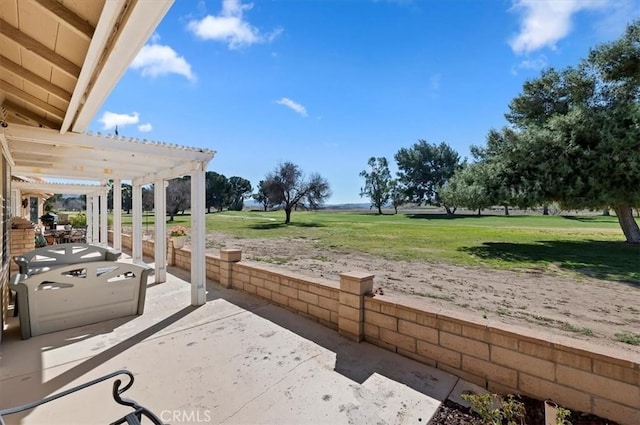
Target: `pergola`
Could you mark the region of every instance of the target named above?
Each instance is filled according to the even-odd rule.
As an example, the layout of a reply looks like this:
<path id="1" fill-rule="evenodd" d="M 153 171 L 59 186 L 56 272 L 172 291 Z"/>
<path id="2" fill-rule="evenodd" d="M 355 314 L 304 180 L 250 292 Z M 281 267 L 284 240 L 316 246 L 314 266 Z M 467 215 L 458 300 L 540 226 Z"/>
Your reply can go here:
<path id="1" fill-rule="evenodd" d="M 192 305 L 202 305 L 205 301 L 205 170 L 215 152 L 209 149 L 186 147 L 172 144 L 86 133 L 87 127 L 104 101 L 172 4 L 174 0 L 3 0 L 0 4 L 0 96 L 1 114 L 0 143 L 11 174 L 32 178 L 55 179 L 82 182 L 66 185 L 37 182 L 12 182 L 11 191 L 32 191 L 54 193 L 74 193 L 87 195 L 88 242 L 107 245 L 107 194 L 112 182 L 114 189 L 113 246 L 121 249 L 121 185 L 124 180 L 132 183 L 133 214 L 132 254 L 134 262 L 142 262 L 142 186 L 154 183 L 155 227 L 155 282 L 164 282 L 166 278 L 166 201 L 164 188 L 166 180 L 187 175 L 191 177 L 191 259 Z"/>

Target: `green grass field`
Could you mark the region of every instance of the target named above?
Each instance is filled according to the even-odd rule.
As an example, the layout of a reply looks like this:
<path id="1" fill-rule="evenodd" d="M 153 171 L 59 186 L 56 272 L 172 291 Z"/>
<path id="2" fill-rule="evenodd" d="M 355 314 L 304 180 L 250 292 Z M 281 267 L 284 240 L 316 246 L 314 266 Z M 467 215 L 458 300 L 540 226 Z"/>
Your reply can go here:
<path id="1" fill-rule="evenodd" d="M 206 214 L 207 231 L 214 231 L 245 238 L 281 238 L 285 237 L 304 238 L 311 240 L 319 247 L 355 250 L 394 259 L 430 261 L 508 269 L 559 269 L 605 279 L 620 280 L 640 285 L 640 247 L 626 244 L 616 217 L 590 216 L 537 216 L 514 215 L 508 217 L 497 215 L 474 216 L 457 214 L 451 217 L 430 212 L 413 214 L 377 215 L 366 212 L 309 212 L 293 211 L 291 225 L 284 225 L 284 211 L 270 212 L 244 211 Z M 190 225 L 190 216 L 177 216 L 172 224 Z M 153 226 L 153 217 L 145 218 L 149 226 Z"/>

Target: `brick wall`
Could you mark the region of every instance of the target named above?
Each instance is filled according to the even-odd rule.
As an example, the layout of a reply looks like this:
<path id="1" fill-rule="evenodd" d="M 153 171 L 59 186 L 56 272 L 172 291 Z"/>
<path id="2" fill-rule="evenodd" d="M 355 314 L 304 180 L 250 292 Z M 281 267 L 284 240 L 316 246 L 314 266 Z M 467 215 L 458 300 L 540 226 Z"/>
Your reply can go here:
<path id="1" fill-rule="evenodd" d="M 591 413 L 628 425 L 640 423 L 640 356 L 634 353 L 602 347 L 595 344 L 520 327 L 508 325 L 444 311 L 431 312 L 383 297 L 365 298 L 365 340 L 400 354 L 444 370 L 497 393 L 523 394 L 542 399 L 550 398 L 567 408 Z"/>
<path id="2" fill-rule="evenodd" d="M 608 349 L 593 343 L 563 337 L 547 332 L 538 332 L 528 328 L 508 325 L 450 311 L 429 311 L 415 302 L 384 296 L 371 296 L 373 276 L 361 273 L 341 274 L 339 283 L 310 279 L 258 265 L 241 262 L 240 252 L 236 251 L 230 263 L 229 286 L 264 298 L 325 325 L 353 339 L 367 341 L 399 354 L 444 370 L 499 394 L 522 394 L 541 399 L 551 399 L 567 408 L 594 414 L 627 425 L 640 424 L 640 355 L 620 349 Z M 211 260 L 207 256 L 207 269 Z"/>
<path id="3" fill-rule="evenodd" d="M 386 296 L 372 296 L 373 275 L 361 273 L 343 273 L 337 282 L 309 278 L 252 263 L 242 262 L 240 250 L 222 250 L 220 256 L 206 255 L 207 278 L 229 287 L 251 293 L 327 326 L 352 339 L 364 340 L 422 363 L 441 369 L 499 394 L 524 394 L 540 399 L 551 399 L 566 408 L 588 412 L 627 425 L 638 425 L 640 421 L 640 356 L 630 351 L 603 347 L 596 344 L 521 327 L 508 325 L 446 310 L 430 311 L 414 301 Z M 170 264 L 190 270 L 190 251 L 186 249 L 175 250 L 169 243 Z M 152 242 L 149 255 L 153 256 Z"/>
<path id="4" fill-rule="evenodd" d="M 232 264 L 231 287 L 265 298 L 276 304 L 320 323 L 333 329 L 338 329 L 339 286 L 331 282 L 315 280 L 261 267 L 257 265 L 251 265 L 238 262 Z M 209 269 L 209 257 L 207 257 L 207 269 Z"/>
<path id="5" fill-rule="evenodd" d="M 17 272 L 18 268 L 17 264 L 11 258 L 25 253 L 35 249 L 35 233 L 33 228 L 17 228 L 10 230 L 10 272 L 12 273 Z"/>

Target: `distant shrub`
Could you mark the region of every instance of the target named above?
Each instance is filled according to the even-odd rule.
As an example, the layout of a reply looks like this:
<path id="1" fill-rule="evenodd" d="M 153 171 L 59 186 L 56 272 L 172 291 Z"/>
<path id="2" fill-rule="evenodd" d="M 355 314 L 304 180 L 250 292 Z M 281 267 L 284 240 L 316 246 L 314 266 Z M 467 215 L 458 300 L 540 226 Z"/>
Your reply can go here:
<path id="1" fill-rule="evenodd" d="M 82 228 L 86 227 L 87 223 L 86 215 L 81 213 L 70 217 L 69 222 L 73 228 Z"/>

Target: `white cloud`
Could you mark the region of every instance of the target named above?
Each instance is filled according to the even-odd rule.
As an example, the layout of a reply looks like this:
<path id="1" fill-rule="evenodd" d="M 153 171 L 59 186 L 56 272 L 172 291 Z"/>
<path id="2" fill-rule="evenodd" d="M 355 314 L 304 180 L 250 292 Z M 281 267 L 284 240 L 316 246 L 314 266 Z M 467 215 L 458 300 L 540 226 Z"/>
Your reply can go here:
<path id="1" fill-rule="evenodd" d="M 129 115 L 127 114 L 119 114 L 107 111 L 103 113 L 102 117 L 98 120 L 103 126 L 103 130 L 108 130 L 113 129 L 117 126 L 121 126 L 120 127 L 133 124 L 137 124 L 139 121 L 139 113 L 135 112 Z"/>
<path id="2" fill-rule="evenodd" d="M 138 130 L 141 132 L 148 132 L 152 131 L 153 128 L 151 123 L 146 123 L 138 126 Z"/>
<path id="3" fill-rule="evenodd" d="M 517 75 L 519 70 L 539 71 L 547 67 L 548 63 L 546 55 L 540 55 L 536 58 L 528 58 L 523 60 L 516 66 L 512 68 L 512 74 Z"/>
<path id="4" fill-rule="evenodd" d="M 131 68 L 140 70 L 143 76 L 147 76 L 154 77 L 171 74 L 176 74 L 181 75 L 193 82 L 196 78 L 191 69 L 191 65 L 186 61 L 184 57 L 180 56 L 169 46 L 157 44 L 146 44 L 134 59 L 131 64 Z"/>
<path id="5" fill-rule="evenodd" d="M 277 101 L 276 102 L 276 103 L 287 107 L 291 109 L 301 115 L 305 117 L 307 117 L 308 116 L 306 108 L 302 105 L 288 98 L 284 97 Z"/>
<path id="6" fill-rule="evenodd" d="M 282 29 L 277 29 L 269 33 L 264 34 L 257 28 L 248 23 L 243 17 L 244 11 L 249 10 L 253 8 L 253 3 L 242 4 L 240 0 L 223 0 L 222 9 L 218 16 L 207 15 L 200 20 L 192 20 L 187 25 L 187 29 L 194 33 L 198 37 L 204 40 L 210 40 L 221 41 L 227 43 L 229 49 L 236 49 L 258 43 L 271 42 L 281 34 Z"/>
<path id="7" fill-rule="evenodd" d="M 607 5 L 608 0 L 529 0 L 514 0 L 512 11 L 513 10 L 521 14 L 521 31 L 508 42 L 516 54 L 529 53 L 545 47 L 554 49 L 557 42 L 570 33 L 573 15 L 583 10 L 601 8 Z"/>

